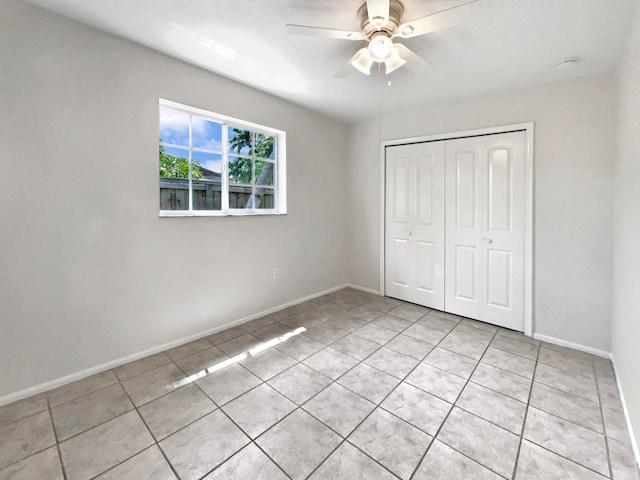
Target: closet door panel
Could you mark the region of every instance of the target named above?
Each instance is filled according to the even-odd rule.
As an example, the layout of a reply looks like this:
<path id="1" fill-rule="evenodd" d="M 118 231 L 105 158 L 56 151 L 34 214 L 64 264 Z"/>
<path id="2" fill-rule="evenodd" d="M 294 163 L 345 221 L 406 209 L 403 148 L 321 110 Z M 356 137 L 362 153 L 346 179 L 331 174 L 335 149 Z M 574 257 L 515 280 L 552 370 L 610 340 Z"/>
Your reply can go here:
<path id="1" fill-rule="evenodd" d="M 409 145 L 388 147 L 386 153 L 385 246 L 385 293 L 389 296 L 438 309 L 444 309 L 444 141 Z"/>
<path id="2" fill-rule="evenodd" d="M 510 133 L 451 140 L 446 142 L 446 167 L 447 189 L 446 268 L 445 311 L 457 314 L 520 331 L 524 330 L 524 158 L 525 132 Z"/>
<path id="3" fill-rule="evenodd" d="M 485 203 L 486 209 L 483 234 L 486 263 L 486 296 L 483 314 L 484 321 L 519 331 L 524 330 L 524 296 L 525 196 L 525 132 L 515 132 L 510 134 L 493 135 L 484 138 L 487 162 Z"/>
<path id="4" fill-rule="evenodd" d="M 481 153 L 476 146 L 472 138 L 446 142 L 446 222 L 445 245 L 446 255 L 445 264 L 446 268 L 445 279 L 445 311 L 477 319 L 482 318 L 481 291 L 480 285 L 481 279 L 480 259 L 481 219 L 481 196 L 479 179 L 481 174 Z"/>

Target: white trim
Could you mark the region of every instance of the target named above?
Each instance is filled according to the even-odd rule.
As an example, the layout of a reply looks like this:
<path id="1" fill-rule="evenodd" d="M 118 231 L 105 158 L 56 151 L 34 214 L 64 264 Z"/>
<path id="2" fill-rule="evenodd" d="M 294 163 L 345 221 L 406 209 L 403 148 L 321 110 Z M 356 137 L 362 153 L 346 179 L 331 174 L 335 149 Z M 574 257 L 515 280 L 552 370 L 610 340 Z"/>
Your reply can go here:
<path id="1" fill-rule="evenodd" d="M 618 372 L 615 359 L 612 352 L 611 359 L 614 371 L 617 386 L 627 426 L 628 432 L 638 468 L 640 468 L 640 450 L 636 438 L 634 434 L 632 423 L 629 414 L 627 406 L 620 381 L 620 377 L 618 374 Z"/>
<path id="2" fill-rule="evenodd" d="M 350 288 L 358 290 L 380 296 L 382 295 L 381 292 L 376 290 L 349 283 L 346 286 Z"/>
<path id="3" fill-rule="evenodd" d="M 534 278 L 533 257 L 534 201 L 533 197 L 534 189 L 534 122 L 521 123 L 431 135 L 383 141 L 380 142 L 380 277 L 380 289 L 381 295 L 385 295 L 385 198 L 386 194 L 385 175 L 386 170 L 385 157 L 386 147 L 408 144 L 460 138 L 504 133 L 524 130 L 526 138 L 525 169 L 525 232 L 524 271 L 524 335 L 533 336 L 533 321 L 534 309 L 533 300 Z"/>
<path id="4" fill-rule="evenodd" d="M 607 359 L 612 359 L 612 354 L 609 352 L 591 347 L 575 343 L 568 341 L 545 335 L 536 333 L 533 336 L 534 339 L 542 341 L 556 345 L 566 347 L 583 352 Z"/>
<path id="5" fill-rule="evenodd" d="M 87 369 L 38 385 L 4 396 L 0 398 L 0 407 L 68 384 L 73 382 L 117 367 L 140 359 L 216 333 L 229 328 L 243 324 L 247 322 L 318 297 L 340 290 L 349 286 L 347 283 L 297 299 L 263 311 L 258 313 L 243 317 L 195 334 L 184 337 L 147 350 L 124 357 Z"/>
<path id="6" fill-rule="evenodd" d="M 259 210 L 229 210 L 225 211 L 217 210 L 160 210 L 159 215 L 160 218 L 182 217 L 221 217 L 244 216 L 260 216 L 287 215 L 287 212 L 280 212 L 270 209 L 261 209 Z"/>
<path id="7" fill-rule="evenodd" d="M 218 123 L 222 122 L 234 126 L 248 128 L 258 133 L 267 134 L 271 136 L 284 133 L 284 131 L 233 117 L 216 113 L 196 107 L 160 98 L 159 101 L 159 105 L 169 109 L 178 111 L 187 114 L 195 114 L 204 118 Z"/>

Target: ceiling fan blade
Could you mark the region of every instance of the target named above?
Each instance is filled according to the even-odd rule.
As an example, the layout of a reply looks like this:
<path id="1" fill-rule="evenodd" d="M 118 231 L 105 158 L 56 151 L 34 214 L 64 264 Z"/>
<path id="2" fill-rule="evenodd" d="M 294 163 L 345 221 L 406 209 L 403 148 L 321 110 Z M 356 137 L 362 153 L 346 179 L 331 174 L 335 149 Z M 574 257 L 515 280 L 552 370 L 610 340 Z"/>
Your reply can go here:
<path id="1" fill-rule="evenodd" d="M 467 6 L 479 0 L 474 0 L 424 17 L 400 25 L 394 37 L 410 38 L 438 31 L 459 25 L 463 22 L 468 15 L 468 11 Z"/>
<path id="2" fill-rule="evenodd" d="M 388 23 L 389 19 L 389 0 L 366 0 L 368 16 L 369 20 L 375 27 L 379 29 Z"/>
<path id="3" fill-rule="evenodd" d="M 317 0 L 288 0 L 288 7 L 295 9 L 315 10 L 322 11 L 351 11 L 351 7 L 343 0 L 323 0 L 321 3 Z"/>
<path id="4" fill-rule="evenodd" d="M 398 53 L 401 58 L 406 61 L 405 67 L 411 71 L 416 74 L 421 74 L 430 68 L 431 68 L 431 64 L 430 64 L 411 50 L 405 46 L 398 43 L 394 43 L 394 48 Z"/>
<path id="5" fill-rule="evenodd" d="M 357 41 L 367 39 L 361 32 L 346 31 L 320 27 L 307 26 L 301 25 L 287 24 L 285 28 L 287 33 L 291 34 L 341 39 Z"/>

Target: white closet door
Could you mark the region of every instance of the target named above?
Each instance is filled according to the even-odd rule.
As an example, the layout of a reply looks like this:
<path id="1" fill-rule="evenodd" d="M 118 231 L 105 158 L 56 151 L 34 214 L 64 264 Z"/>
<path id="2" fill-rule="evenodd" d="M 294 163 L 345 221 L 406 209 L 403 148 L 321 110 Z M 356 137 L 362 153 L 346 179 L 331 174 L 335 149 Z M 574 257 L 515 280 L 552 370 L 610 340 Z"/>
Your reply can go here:
<path id="1" fill-rule="evenodd" d="M 525 154 L 525 131 L 452 140 L 446 141 L 446 268 L 445 311 L 520 331 L 524 330 L 524 294 Z"/>
<path id="2" fill-rule="evenodd" d="M 444 182 L 445 175 L 444 162 L 444 141 L 388 147 L 386 151 L 385 264 L 385 277 L 386 295 L 440 310 L 444 310 L 444 203 L 445 199 Z"/>

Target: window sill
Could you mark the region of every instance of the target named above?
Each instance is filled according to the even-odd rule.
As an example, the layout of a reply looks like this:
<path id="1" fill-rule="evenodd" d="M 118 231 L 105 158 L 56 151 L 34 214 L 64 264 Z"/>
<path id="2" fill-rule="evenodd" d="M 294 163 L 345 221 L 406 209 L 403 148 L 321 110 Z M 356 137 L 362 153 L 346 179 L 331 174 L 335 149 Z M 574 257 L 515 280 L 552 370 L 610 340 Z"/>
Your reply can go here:
<path id="1" fill-rule="evenodd" d="M 159 211 L 159 218 L 171 218 L 194 217 L 218 217 L 241 216 L 274 216 L 285 215 L 288 213 L 286 212 L 267 211 L 263 212 L 249 211 L 245 212 L 241 211 L 226 212 L 210 211 Z"/>

